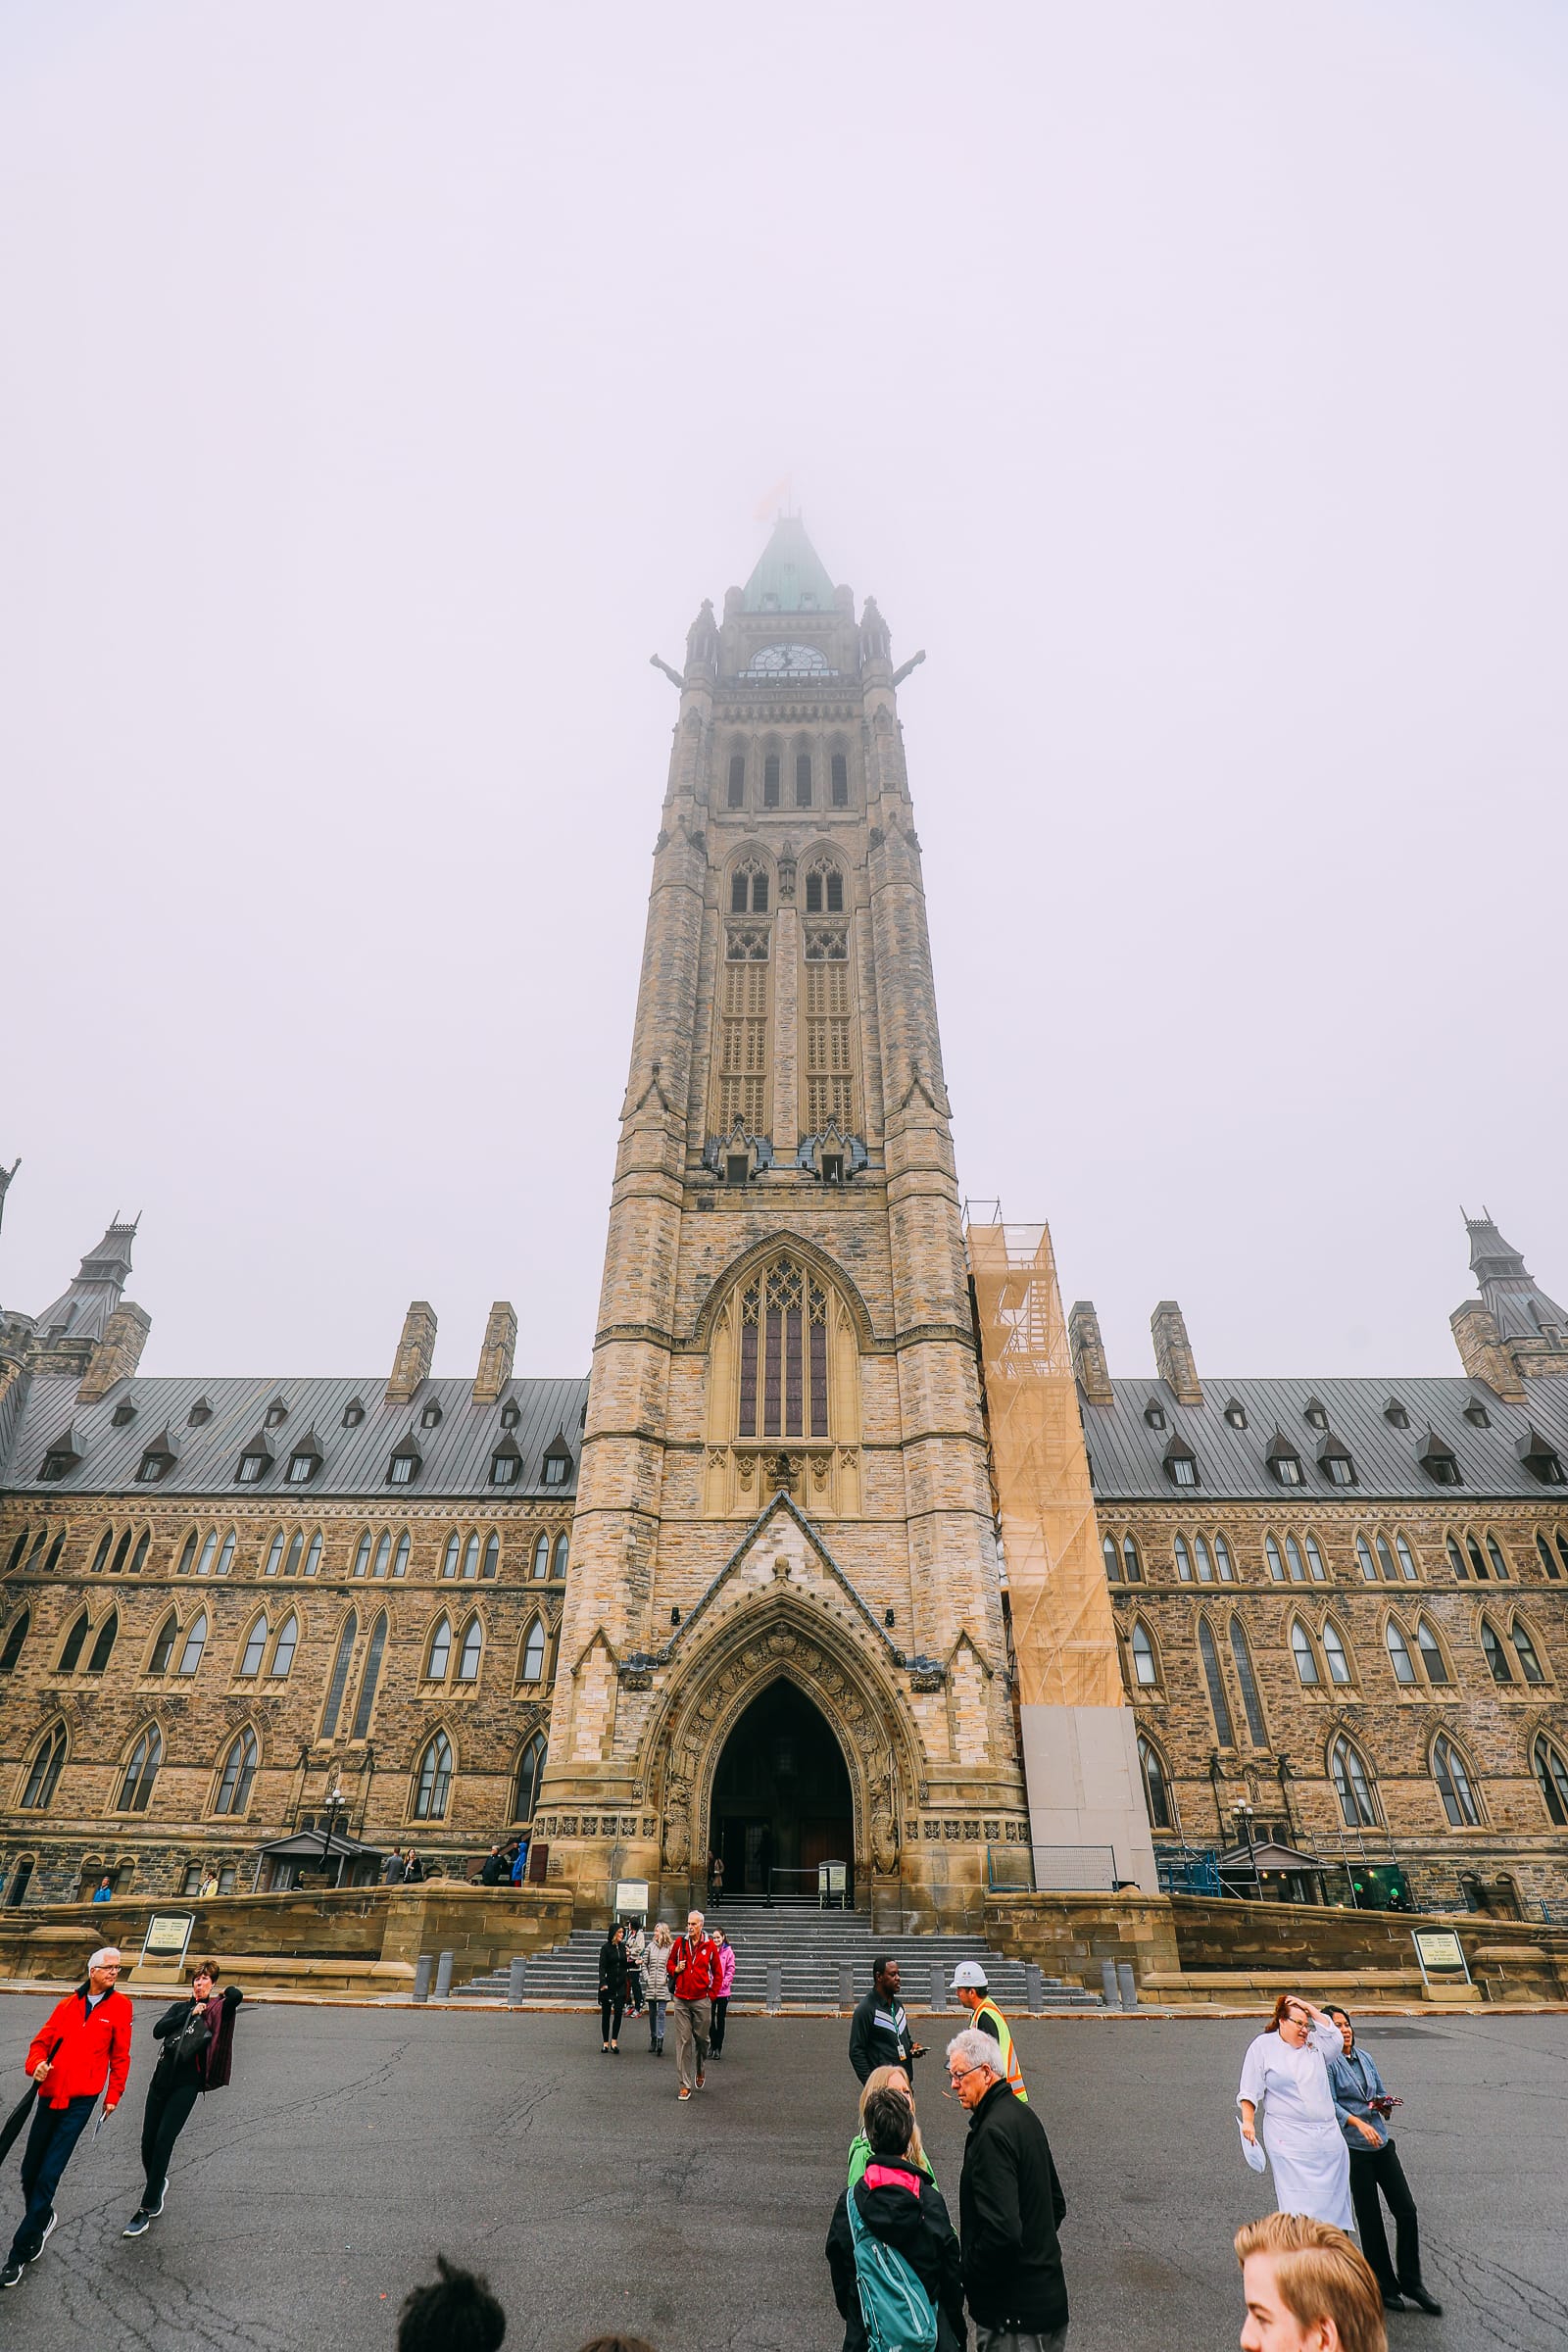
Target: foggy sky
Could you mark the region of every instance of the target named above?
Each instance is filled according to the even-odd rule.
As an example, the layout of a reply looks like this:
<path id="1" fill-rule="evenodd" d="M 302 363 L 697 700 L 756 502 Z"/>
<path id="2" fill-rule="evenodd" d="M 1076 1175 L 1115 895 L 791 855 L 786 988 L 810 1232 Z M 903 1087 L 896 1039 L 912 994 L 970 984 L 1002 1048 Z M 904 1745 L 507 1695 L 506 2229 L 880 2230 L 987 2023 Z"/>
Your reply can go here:
<path id="1" fill-rule="evenodd" d="M 1568 21 L 1545 0 L 838 7 L 154 6 L 13 0 L 0 19 L 0 775 L 4 789 L 0 1161 L 24 1156 L 0 1236 L 0 1300 L 40 1309 L 116 1210 L 144 1212 L 130 1291 L 153 1314 L 147 1371 L 384 1371 L 411 1296 L 436 1305 L 439 1372 L 470 1372 L 491 1298 L 516 1302 L 519 1373 L 587 1370 L 650 869 L 677 698 L 650 664 L 759 555 L 758 500 L 786 472 L 824 564 L 930 659 L 902 692 L 963 1190 L 1053 1225 L 1065 1294 L 1098 1301 L 1113 1372 L 1148 1370 L 1154 1301 L 1183 1301 L 1201 1371 L 1456 1371 L 1446 1315 L 1471 1289 L 1458 1205 L 1487 1202 L 1550 1291 L 1568 1296 L 1563 1033 L 1568 347 Z"/>

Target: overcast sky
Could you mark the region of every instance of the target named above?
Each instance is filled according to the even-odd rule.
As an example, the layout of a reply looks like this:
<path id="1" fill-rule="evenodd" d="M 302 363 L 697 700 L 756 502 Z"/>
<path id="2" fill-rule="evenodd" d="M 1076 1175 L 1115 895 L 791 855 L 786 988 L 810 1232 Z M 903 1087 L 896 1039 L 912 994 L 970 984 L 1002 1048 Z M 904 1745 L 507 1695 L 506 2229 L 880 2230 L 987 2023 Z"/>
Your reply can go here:
<path id="1" fill-rule="evenodd" d="M 674 693 L 648 663 L 757 560 L 759 501 L 786 471 L 824 564 L 929 660 L 902 691 L 963 1189 L 1053 1226 L 1065 1293 L 1097 1299 L 1114 1372 L 1146 1370 L 1154 1301 L 1181 1298 L 1202 1370 L 1243 1373 L 1457 1370 L 1446 1318 L 1471 1287 L 1458 1205 L 1486 1202 L 1554 1295 L 1566 1297 L 1564 747 L 1568 740 L 1568 16 L 1550 0 L 830 6 L 153 5 L 10 0 L 0 14 L 1 1162 L 23 1154 L 0 1239 L 0 1299 L 36 1311 L 118 1209 L 144 1212 L 130 1292 L 153 1315 L 147 1371 L 373 1372 L 389 1365 L 407 1300 L 434 1302 L 440 1372 L 470 1371 L 491 1298 L 516 1302 L 519 1372 L 585 1371 Z"/>

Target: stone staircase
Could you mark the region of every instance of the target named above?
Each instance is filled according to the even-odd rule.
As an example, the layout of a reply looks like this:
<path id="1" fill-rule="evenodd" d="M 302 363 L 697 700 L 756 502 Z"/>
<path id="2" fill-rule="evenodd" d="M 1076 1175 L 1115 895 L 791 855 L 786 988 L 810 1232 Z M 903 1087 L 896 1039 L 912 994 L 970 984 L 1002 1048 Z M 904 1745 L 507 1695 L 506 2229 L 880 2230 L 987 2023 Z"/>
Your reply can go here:
<path id="1" fill-rule="evenodd" d="M 953 2015 L 955 2032 L 961 2016 L 950 1988 L 954 1968 L 962 1960 L 979 1960 L 998 2004 L 1007 2013 L 1102 2007 L 1102 1997 L 987 1950 L 982 1936 L 957 1935 L 875 1936 L 861 1914 L 781 1904 L 772 1908 L 736 1901 L 710 1915 L 709 1926 L 726 1932 L 737 1953 L 732 2000 L 751 2008 L 850 2010 L 870 1987 L 872 1956 L 886 1952 L 901 1963 L 903 2001 L 911 2010 L 936 2007 Z M 601 1929 L 578 1928 L 564 1944 L 525 1958 L 524 2001 L 596 2007 Z M 509 1999 L 509 1970 L 500 1968 L 452 1988 L 454 2001 Z"/>

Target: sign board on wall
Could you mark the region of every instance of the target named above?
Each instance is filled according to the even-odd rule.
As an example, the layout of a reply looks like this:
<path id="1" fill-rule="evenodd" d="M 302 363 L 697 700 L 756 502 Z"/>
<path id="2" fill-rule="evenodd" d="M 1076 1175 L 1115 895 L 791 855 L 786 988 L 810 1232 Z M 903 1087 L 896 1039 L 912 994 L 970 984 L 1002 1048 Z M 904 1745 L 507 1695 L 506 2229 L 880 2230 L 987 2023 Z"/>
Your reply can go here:
<path id="1" fill-rule="evenodd" d="M 155 1962 L 177 1972 L 182 1970 L 188 1943 L 195 1924 L 193 1915 L 166 1915 L 154 1914 L 149 1921 L 139 1965 Z"/>

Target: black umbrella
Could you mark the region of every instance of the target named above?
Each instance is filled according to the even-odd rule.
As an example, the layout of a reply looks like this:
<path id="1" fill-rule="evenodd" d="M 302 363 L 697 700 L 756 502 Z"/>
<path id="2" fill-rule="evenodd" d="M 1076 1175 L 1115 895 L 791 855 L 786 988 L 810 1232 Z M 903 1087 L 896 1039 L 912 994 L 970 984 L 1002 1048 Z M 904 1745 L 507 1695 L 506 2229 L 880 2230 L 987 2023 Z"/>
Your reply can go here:
<path id="1" fill-rule="evenodd" d="M 28 2089 L 0 2127 L 0 2163 L 4 2160 L 20 2134 L 36 2100 L 39 2086 L 35 2082 L 29 2082 Z M 46 2054 L 51 2062 L 61 2046 L 64 2036 L 60 2036 Z"/>

